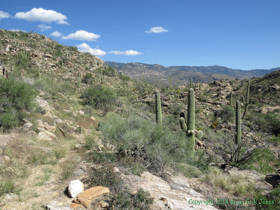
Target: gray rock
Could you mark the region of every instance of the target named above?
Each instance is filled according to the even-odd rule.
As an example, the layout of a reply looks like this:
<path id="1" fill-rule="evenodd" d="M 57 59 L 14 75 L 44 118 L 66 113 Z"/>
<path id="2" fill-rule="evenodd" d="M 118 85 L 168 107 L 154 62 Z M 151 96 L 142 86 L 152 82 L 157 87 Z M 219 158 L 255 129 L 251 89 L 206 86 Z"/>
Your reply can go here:
<path id="1" fill-rule="evenodd" d="M 52 204 L 47 204 L 46 207 L 48 210 L 73 210 L 68 206 L 60 206 Z"/>

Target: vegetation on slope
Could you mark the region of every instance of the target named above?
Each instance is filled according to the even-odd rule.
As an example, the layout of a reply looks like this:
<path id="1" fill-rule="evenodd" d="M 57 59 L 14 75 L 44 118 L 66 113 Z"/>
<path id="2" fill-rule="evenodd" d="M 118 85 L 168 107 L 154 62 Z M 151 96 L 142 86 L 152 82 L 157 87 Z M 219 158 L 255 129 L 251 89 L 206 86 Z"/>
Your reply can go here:
<path id="1" fill-rule="evenodd" d="M 134 80 L 110 67 L 104 67 L 101 60 L 86 53 L 79 53 L 75 47 L 63 46 L 48 38 L 37 34 L 16 33 L 0 30 L 1 35 L 0 46 L 1 51 L 0 60 L 1 68 L 8 70 L 9 79 L 1 78 L 0 125 L 4 130 L 20 129 L 23 119 L 33 122 L 32 130 L 39 132 L 36 123 L 37 118 L 52 125 L 54 121 L 44 115 L 45 111 L 38 107 L 33 108 L 32 103 L 38 93 L 53 106 L 55 115 L 64 121 L 69 119 L 73 124 L 60 123 L 59 125 L 65 136 L 57 129 L 54 133 L 59 137 L 55 144 L 38 142 L 35 138 L 19 140 L 3 153 L 12 160 L 0 169 L 0 195 L 11 192 L 21 193 L 22 189 L 16 183 L 17 179 L 26 179 L 31 172 L 25 165 L 30 167 L 45 166 L 44 174 L 36 184 L 41 185 L 48 180 L 55 168 L 60 168 L 59 180 L 65 181 L 71 178 L 73 169 L 79 163 L 70 158 L 60 164 L 59 160 L 66 158 L 68 153 L 74 152 L 76 142 L 73 136 L 73 128 L 79 124 L 86 127 L 93 115 L 99 123 L 98 128 L 87 136 L 84 145 L 77 151 L 85 160 L 104 167 L 104 171 L 91 169 L 90 186 L 101 184 L 111 188 L 112 196 L 108 202 L 120 208 L 149 208 L 151 201 L 148 195 L 140 189 L 136 194 L 129 193 L 121 183 L 118 187 L 115 182 L 120 178 L 113 172 L 112 167 L 117 166 L 130 174 L 140 175 L 145 169 L 159 176 L 168 167 L 189 177 L 201 178 L 215 192 L 222 191 L 237 199 L 261 197 L 262 189 L 251 185 L 247 177 L 230 177 L 219 168 L 213 166 L 223 166 L 227 163 L 240 169 L 255 170 L 262 174 L 275 173 L 279 165 L 278 148 L 280 140 L 279 133 L 280 127 L 279 108 L 267 113 L 259 113 L 265 105 L 276 106 L 280 97 L 276 78 L 279 72 L 275 72 L 262 78 L 252 79 L 249 91 L 252 102 L 249 106 L 246 115 L 240 124 L 242 145 L 235 145 L 236 111 L 234 103 L 247 93 L 247 80 L 224 80 L 202 85 L 186 86 L 164 85 L 159 81 L 151 85 L 147 82 Z M 179 120 L 181 111 L 187 113 L 188 95 L 190 88 L 194 88 L 195 98 L 195 130 L 204 132 L 202 139 L 196 139 L 195 152 L 192 159 L 191 155 L 190 137 L 180 128 Z M 245 162 L 226 161 L 236 150 L 245 155 L 248 149 L 267 142 L 266 147 L 255 150 Z M 156 123 L 155 89 L 160 92 L 162 109 L 162 127 Z M 96 135 L 103 139 L 105 147 L 100 151 L 95 140 Z M 269 199 L 277 199 L 277 188 L 270 195 Z M 229 106 L 230 91 L 233 91 L 233 105 Z M 80 110 L 84 112 L 83 117 L 75 113 Z M 245 108 L 242 103 L 240 112 L 244 113 Z M 18 172 L 12 174 L 11 168 Z M 125 201 L 127 199 L 131 201 L 128 205 Z M 266 208 L 259 204 L 258 208 Z M 5 51 L 9 44 L 9 51 Z M 122 193 L 117 193 L 120 188 Z M 213 194 L 213 199 L 218 196 Z"/>

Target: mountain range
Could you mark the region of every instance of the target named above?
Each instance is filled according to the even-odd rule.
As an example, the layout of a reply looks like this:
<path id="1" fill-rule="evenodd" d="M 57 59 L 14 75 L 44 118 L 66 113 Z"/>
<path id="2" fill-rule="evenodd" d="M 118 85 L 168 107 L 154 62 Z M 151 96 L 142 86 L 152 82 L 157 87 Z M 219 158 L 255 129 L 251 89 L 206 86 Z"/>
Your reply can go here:
<path id="1" fill-rule="evenodd" d="M 269 73 L 280 69 L 280 67 L 269 69 L 261 69 L 247 70 L 233 69 L 226 67 L 216 65 L 212 66 L 172 66 L 166 67 L 161 65 L 155 64 L 148 64 L 135 62 L 127 63 L 121 63 L 117 62 L 105 61 L 104 64 L 116 69 L 117 71 L 122 72 L 126 75 L 132 78 L 137 79 L 145 78 L 149 80 L 150 79 L 154 79 L 167 83 L 172 80 L 173 84 L 183 85 L 189 82 L 192 77 L 193 82 L 202 83 L 208 83 L 216 80 L 227 79 L 243 79 L 257 77 L 262 77 Z"/>

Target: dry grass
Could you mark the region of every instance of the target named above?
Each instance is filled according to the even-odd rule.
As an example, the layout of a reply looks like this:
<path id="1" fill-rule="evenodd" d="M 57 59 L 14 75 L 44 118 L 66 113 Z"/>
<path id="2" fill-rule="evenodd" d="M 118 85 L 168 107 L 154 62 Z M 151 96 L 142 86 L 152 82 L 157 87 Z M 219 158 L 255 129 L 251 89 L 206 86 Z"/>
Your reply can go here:
<path id="1" fill-rule="evenodd" d="M 205 181 L 209 184 L 214 188 L 216 192 L 222 190 L 222 191 L 226 191 L 231 194 L 238 197 L 245 197 L 252 200 L 255 194 L 258 190 L 256 185 L 250 181 L 250 177 L 241 176 L 233 175 L 232 176 L 224 173 L 220 170 L 216 168 L 211 168 L 210 167 L 209 172 L 206 176 Z"/>

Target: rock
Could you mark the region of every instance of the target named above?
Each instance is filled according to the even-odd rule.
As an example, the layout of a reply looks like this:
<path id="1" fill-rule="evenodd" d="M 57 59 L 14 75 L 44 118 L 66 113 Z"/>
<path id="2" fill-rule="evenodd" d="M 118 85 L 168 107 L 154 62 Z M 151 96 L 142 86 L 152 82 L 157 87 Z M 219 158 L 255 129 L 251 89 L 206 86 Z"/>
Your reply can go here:
<path id="1" fill-rule="evenodd" d="M 33 125 L 32 123 L 25 123 L 23 126 L 23 132 L 28 132 Z"/>
<path id="2" fill-rule="evenodd" d="M 39 97 L 37 97 L 35 101 L 37 102 L 35 103 L 39 103 L 37 104 L 47 112 L 43 115 L 49 117 L 53 117 L 52 113 L 51 113 L 53 110 L 50 106 L 48 102 L 47 101 L 42 99 Z"/>
<path id="3" fill-rule="evenodd" d="M 81 209 L 85 209 L 85 207 L 84 206 L 80 204 L 72 203 L 70 206 L 71 209 L 77 209 L 77 210 Z"/>
<path id="4" fill-rule="evenodd" d="M 56 126 L 51 126 L 47 124 L 49 123 L 44 122 L 44 123 L 43 127 L 48 131 L 54 133 L 56 130 Z"/>
<path id="5" fill-rule="evenodd" d="M 122 171 L 118 170 L 120 169 L 116 167 L 112 168 L 114 169 L 114 173 L 120 173 Z"/>
<path id="6" fill-rule="evenodd" d="M 38 140 L 57 140 L 57 139 L 56 135 L 48 131 L 43 131 L 39 132 L 39 133 L 37 137 Z"/>
<path id="7" fill-rule="evenodd" d="M 169 201 L 169 208 L 178 209 L 196 209 L 194 204 L 189 203 L 190 199 L 200 201 L 206 200 L 203 195 L 197 192 L 190 188 L 189 182 L 190 182 L 188 178 L 184 177 L 183 175 L 179 176 L 171 177 L 170 179 L 172 183 L 172 188 L 169 183 L 158 177 L 150 173 L 145 171 L 140 177 L 135 175 L 126 175 L 122 174 L 121 176 L 125 183 L 130 189 L 130 192 L 134 193 L 137 192 L 137 189 L 142 188 L 150 193 L 154 200 L 154 205 L 153 203 L 152 209 L 166 209 Z M 211 210 L 216 209 L 210 204 L 208 205 L 200 205 L 198 209 Z M 166 198 L 166 201 L 161 200 L 162 197 Z"/>
<path id="8" fill-rule="evenodd" d="M 276 84 L 273 86 L 272 85 L 272 89 L 275 90 L 280 90 L 280 86 Z"/>
<path id="9" fill-rule="evenodd" d="M 79 110 L 79 114 L 82 115 L 84 115 L 84 112 L 81 110 Z"/>
<path id="10" fill-rule="evenodd" d="M 46 209 L 51 210 L 71 210 L 71 208 L 67 206 L 60 206 L 52 204 L 47 204 L 46 207 Z"/>
<path id="11" fill-rule="evenodd" d="M 56 93 L 62 97 L 62 98 L 66 99 L 66 95 L 65 97 L 62 93 L 58 92 Z"/>
<path id="12" fill-rule="evenodd" d="M 68 193 L 71 198 L 73 198 L 80 194 L 80 193 L 84 191 L 84 184 L 79 180 L 74 180 L 72 181 L 71 181 L 68 187 Z"/>
<path id="13" fill-rule="evenodd" d="M 6 52 L 10 52 L 9 51 L 11 47 L 11 45 L 7 45 L 6 49 L 5 50 Z"/>
<path id="14" fill-rule="evenodd" d="M 52 58 L 52 55 L 48 54 L 43 55 L 46 57 L 44 58 Z"/>
<path id="15" fill-rule="evenodd" d="M 110 190 L 106 187 L 98 186 L 87 189 L 78 195 L 78 197 L 72 202 L 83 205 L 86 208 L 88 208 L 91 204 L 94 201 L 99 200 L 103 198 L 110 193 Z"/>
<path id="16" fill-rule="evenodd" d="M 265 181 L 272 185 L 273 187 L 274 188 L 278 186 L 279 184 L 280 186 L 280 176 L 278 175 L 268 175 L 265 177 Z"/>
<path id="17" fill-rule="evenodd" d="M 101 207 L 102 208 L 108 208 L 109 206 L 109 204 L 103 200 L 99 201 L 101 202 L 98 202 L 97 206 Z"/>
<path id="18" fill-rule="evenodd" d="M 58 124 L 63 123 L 65 122 L 59 118 L 57 120 L 56 118 L 54 122 Z"/>
<path id="19" fill-rule="evenodd" d="M 0 165 L 4 165 L 5 163 L 10 162 L 10 158 L 9 157 L 5 155 L 6 156 L 0 157 Z"/>

